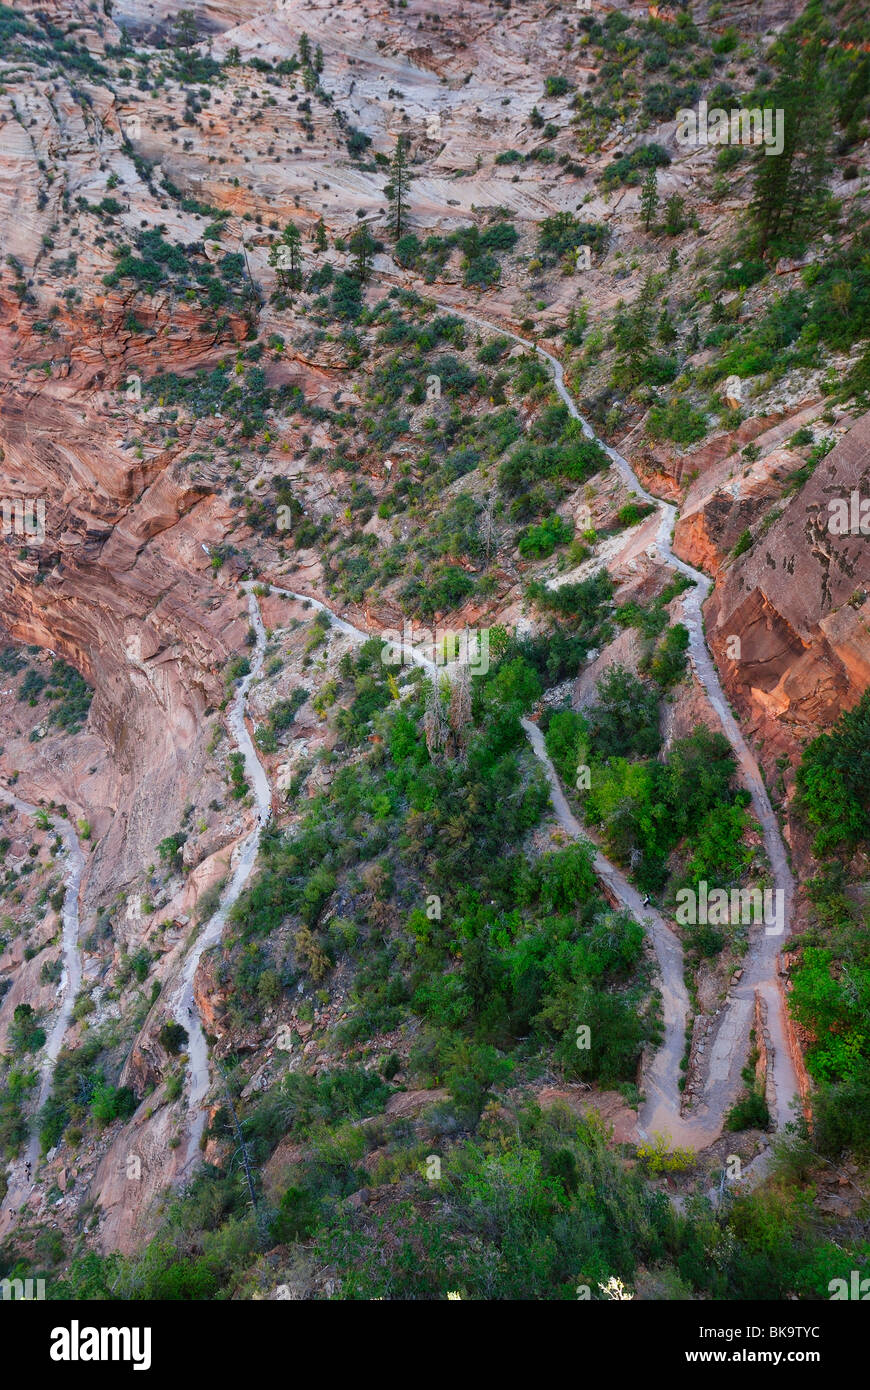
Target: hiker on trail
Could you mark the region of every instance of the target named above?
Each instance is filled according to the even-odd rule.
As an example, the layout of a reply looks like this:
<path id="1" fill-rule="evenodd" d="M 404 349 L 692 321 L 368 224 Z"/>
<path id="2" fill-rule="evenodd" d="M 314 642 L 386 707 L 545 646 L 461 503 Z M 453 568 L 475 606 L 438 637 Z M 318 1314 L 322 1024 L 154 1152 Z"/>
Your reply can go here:
<path id="1" fill-rule="evenodd" d="M 643 900 L 643 905 L 647 907 L 650 903 L 650 896 L 648 893 Z"/>

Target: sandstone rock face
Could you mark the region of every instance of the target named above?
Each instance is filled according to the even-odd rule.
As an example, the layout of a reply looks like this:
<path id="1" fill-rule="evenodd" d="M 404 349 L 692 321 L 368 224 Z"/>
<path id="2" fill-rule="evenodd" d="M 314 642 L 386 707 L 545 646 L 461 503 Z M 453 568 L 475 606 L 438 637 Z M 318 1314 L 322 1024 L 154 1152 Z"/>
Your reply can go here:
<path id="1" fill-rule="evenodd" d="M 275 309 L 266 225 L 294 219 L 307 235 L 322 216 L 331 242 L 384 212 L 384 168 L 349 160 L 339 117 L 371 137 L 372 154 L 390 155 L 401 132 L 426 156 L 411 185 L 414 227 L 446 233 L 497 209 L 518 220 L 527 254 L 484 299 L 481 313 L 519 329 L 533 303 L 527 270 L 542 218 L 567 210 L 609 225 L 617 246 L 636 236 L 637 189 L 604 196 L 591 179 L 614 157 L 613 137 L 587 154 L 590 177 L 535 161 L 496 167 L 493 156 L 538 145 L 529 120 L 533 107 L 561 121 L 564 109 L 542 98 L 541 72 L 560 70 L 565 7 L 537 3 L 511 8 L 410 0 L 406 8 L 327 0 L 207 0 L 196 8 L 216 58 L 285 59 L 305 32 L 323 47 L 330 106 L 318 104 L 304 130 L 292 84 L 269 85 L 239 68 L 215 88 L 201 119 L 184 123 L 184 91 L 176 81 L 141 91 L 135 79 L 116 84 L 63 68 L 27 77 L 0 90 L 0 243 L 21 268 L 0 273 L 0 494 L 45 500 L 47 538 L 37 547 L 0 539 L 0 622 L 4 637 L 58 653 L 96 687 L 87 728 L 73 740 L 30 743 L 16 707 L 0 712 L 3 773 L 24 766 L 31 797 L 58 800 L 94 825 L 83 895 L 83 919 L 93 931 L 95 909 L 139 880 L 198 792 L 200 809 L 225 788 L 206 763 L 209 732 L 225 694 L 224 668 L 243 649 L 248 617 L 235 585 L 248 566 L 282 583 L 289 555 L 239 522 L 261 483 L 286 474 L 312 520 L 342 523 L 336 499 L 352 473 L 303 463 L 309 443 L 326 454 L 337 442 L 323 424 L 290 425 L 256 460 L 256 475 L 231 491 L 232 428 L 190 410 L 168 431 L 137 387 L 159 373 L 194 374 L 245 352 L 249 322 L 236 305 L 221 316 L 169 289 L 149 294 L 130 279 L 104 284 L 115 265 L 108 229 L 130 243 L 142 227 L 155 228 L 211 264 L 242 247 L 250 275 L 264 290 L 256 327 L 287 338 L 283 357 L 261 359 L 269 387 L 297 386 L 313 408 L 362 403 L 365 371 L 349 368 L 337 335 L 316 336 L 296 309 Z M 754 416 L 685 457 L 631 434 L 622 445 L 657 494 L 685 501 L 676 539 L 680 553 L 718 578 L 707 613 L 708 632 L 732 699 L 770 750 L 789 747 L 834 719 L 870 682 L 866 539 L 828 532 L 826 502 L 857 488 L 866 497 L 870 416 L 859 423 L 761 536 L 758 519 L 779 503 L 782 479 L 800 463 L 786 440 L 819 406 L 810 390 L 800 410 Z M 156 1197 L 184 1179 L 183 1110 L 166 1095 L 166 1075 L 182 1065 L 158 1040 L 202 894 L 223 877 L 245 819 L 223 803 L 185 866 L 193 872 L 139 923 L 115 916 L 106 955 L 85 950 L 85 979 L 110 986 L 123 956 L 147 947 L 160 989 L 115 1075 L 147 1100 L 82 1162 L 67 1214 L 75 1229 L 75 1199 L 87 1192 L 104 1213 L 98 1237 L 103 1249 L 133 1250 L 153 1226 Z M 81 0 L 22 0 L 15 11 L 79 24 L 78 41 L 96 58 L 121 42 L 123 25 L 134 38 L 166 37 L 178 0 L 116 0 L 110 17 Z M 619 601 L 649 602 L 666 579 L 649 555 L 658 522 L 653 518 L 603 544 L 570 579 L 586 578 L 604 561 L 617 580 Z M 556 339 L 582 296 L 608 314 L 631 287 L 612 268 L 557 279 L 537 322 L 544 343 Z M 197 1011 L 223 1050 L 267 1051 L 262 1027 L 232 1034 L 216 956 L 205 954 L 193 982 Z M 494 597 L 451 615 L 453 624 L 523 621 L 523 561 L 501 556 Z M 0 1044 L 19 1000 L 50 1009 L 55 993 L 19 946 L 0 957 L 0 974 L 15 978 L 3 1004 Z M 627 630 L 578 676 L 574 701 L 583 705 L 613 659 L 635 667 L 641 654 L 635 631 Z M 697 685 L 688 682 L 664 713 L 668 740 L 715 718 Z M 776 31 L 801 8 L 798 0 L 733 0 L 728 10 L 752 15 L 759 32 Z M 335 739 L 312 712 L 298 720 L 287 773 Z M 402 613 L 393 590 L 346 611 L 363 628 L 401 627 Z M 322 594 L 325 568 L 317 548 L 293 552 L 295 591 Z M 436 288 L 444 303 L 470 304 L 457 249 Z M 269 597 L 261 605 L 267 626 L 308 620 L 302 607 Z M 366 294 L 370 304 L 405 277 L 386 253 Z M 227 213 L 223 244 L 203 241 L 208 221 L 197 201 Z M 414 1115 L 443 1092 L 398 1095 L 389 1113 Z M 627 499 L 608 477 L 599 481 L 600 521 Z M 673 166 L 660 174 L 661 198 L 690 186 L 692 173 Z M 366 478 L 376 500 L 404 444 Z M 273 1156 L 271 1177 L 301 1156 L 290 1135 Z M 308 1023 L 299 1024 L 311 1069 L 327 1066 Z M 604 1112 L 628 1138 L 633 1120 L 617 1097 Z M 109 198 L 121 205 L 101 222 L 74 211 Z M 213 553 L 233 534 L 240 550 L 213 569 Z M 581 89 L 592 74 L 575 48 L 569 63 Z M 364 528 L 383 546 L 391 530 L 376 513 Z M 729 552 L 748 527 L 756 544 L 734 561 Z M 306 783 L 310 797 L 331 775 L 318 763 Z M 764 450 L 759 462 L 745 467 L 738 452 L 752 442 Z M 249 713 L 261 724 L 268 710 L 253 687 Z M 695 18 L 714 27 L 725 22 L 700 3 Z M 132 988 L 99 1016 L 135 1003 Z M 580 1093 L 551 1093 L 581 1111 Z M 729 637 L 740 638 L 741 658 L 729 656 Z M 330 247 L 336 270 L 348 260 Z"/>
<path id="2" fill-rule="evenodd" d="M 760 511 L 741 487 L 733 497 L 724 487 L 711 491 L 717 477 L 710 472 L 691 489 L 675 535 L 677 553 L 717 574 L 717 583 L 706 610 L 708 636 L 734 703 L 765 733 L 785 732 L 790 740 L 802 740 L 835 721 L 840 711 L 855 704 L 870 682 L 870 558 L 866 534 L 837 534 L 831 523 L 839 503 L 849 505 L 853 494 L 870 497 L 870 414 L 863 416 L 820 463 L 802 489 L 767 512 L 769 526 L 756 528 L 752 549 L 733 561 L 727 554 L 748 519 Z M 749 487 L 763 489 L 783 459 L 773 454 L 764 459 L 765 478 L 751 479 Z"/>
<path id="3" fill-rule="evenodd" d="M 184 1146 L 172 1146 L 177 1124 L 172 1109 L 160 1089 L 145 1100 L 130 1123 L 116 1137 L 97 1165 L 91 1184 L 90 1190 L 102 1216 L 100 1237 L 103 1250 L 119 1249 L 127 1253 L 137 1248 L 146 1236 L 153 1218 L 154 1203 L 169 1183 L 181 1177 L 184 1160 Z"/>
<path id="4" fill-rule="evenodd" d="M 238 602 L 232 593 L 215 594 L 201 545 L 221 538 L 226 509 L 189 482 L 168 457 L 145 470 L 100 436 L 101 422 L 90 414 L 87 427 L 76 422 L 68 405 L 44 395 L 17 400 L 7 392 L 2 424 L 6 465 L 18 486 L 46 500 L 47 539 L 40 552 L 42 584 L 34 584 L 34 561 L 20 559 L 12 545 L 0 545 L 0 582 L 5 624 L 11 637 L 51 648 L 83 672 L 96 691 L 90 720 L 112 755 L 105 763 L 101 804 L 94 807 L 103 835 L 92 866 L 97 869 L 105 860 L 120 883 L 141 869 L 146 849 L 177 828 L 180 804 L 199 772 L 197 748 L 206 709 L 221 697 L 218 673 L 238 637 Z"/>

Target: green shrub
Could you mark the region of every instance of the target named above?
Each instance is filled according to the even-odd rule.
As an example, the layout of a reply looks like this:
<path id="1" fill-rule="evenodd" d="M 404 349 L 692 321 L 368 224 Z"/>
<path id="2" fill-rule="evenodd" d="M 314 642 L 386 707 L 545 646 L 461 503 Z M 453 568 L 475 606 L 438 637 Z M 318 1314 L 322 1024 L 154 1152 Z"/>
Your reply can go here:
<path id="1" fill-rule="evenodd" d="M 158 855 L 162 863 L 173 869 L 179 866 L 181 854 L 181 850 L 187 839 L 186 832 L 178 832 L 163 839 L 157 846 Z"/>
<path id="2" fill-rule="evenodd" d="M 736 1103 L 728 1112 L 725 1119 L 725 1128 L 729 1131 L 740 1131 L 753 1128 L 766 1129 L 770 1122 L 770 1114 L 763 1091 L 753 1086 L 746 1097 Z"/>
<path id="3" fill-rule="evenodd" d="M 656 755 L 660 746 L 658 694 L 624 668 L 615 664 L 607 669 L 596 685 L 596 701 L 587 712 L 592 751 L 596 757 L 604 760 L 611 757 L 648 757 Z"/>
<path id="4" fill-rule="evenodd" d="M 667 406 L 653 406 L 650 410 L 646 426 L 649 436 L 656 440 L 667 439 L 684 446 L 699 441 L 706 436 L 708 427 L 705 413 L 691 405 L 689 401 L 681 396 L 670 401 Z"/>
<path id="5" fill-rule="evenodd" d="M 567 523 L 557 514 L 553 514 L 539 525 L 530 526 L 521 533 L 518 539 L 518 547 L 521 555 L 527 558 L 546 558 L 559 546 L 569 543 L 573 537 L 573 527 Z"/>
<path id="6" fill-rule="evenodd" d="M 603 188 L 610 189 L 621 184 L 636 185 L 642 182 L 649 167 L 667 167 L 671 162 L 670 157 L 665 149 L 654 141 L 639 147 L 627 155 L 620 156 L 612 162 L 604 172 L 601 180 Z"/>
<path id="7" fill-rule="evenodd" d="M 158 1034 L 158 1040 L 163 1048 L 172 1055 L 177 1055 L 185 1050 L 188 1040 L 187 1030 L 181 1025 L 173 1020 L 167 1020 L 162 1026 Z"/>
<path id="8" fill-rule="evenodd" d="M 8 1040 L 15 1054 L 19 1055 L 28 1052 L 35 1052 L 44 1046 L 46 1039 L 45 1030 L 39 1026 L 36 1013 L 31 1005 L 24 1003 L 15 1006 L 12 1020 L 8 1028 Z"/>
<path id="9" fill-rule="evenodd" d="M 128 1087 L 117 1088 L 104 1082 L 99 1082 L 94 1089 L 90 1104 L 91 1113 L 101 1126 L 105 1126 L 117 1119 L 129 1120 L 135 1111 L 137 1103 L 134 1092 Z"/>
<path id="10" fill-rule="evenodd" d="M 819 855 L 831 849 L 851 848 L 870 836 L 870 694 L 866 691 L 856 706 L 842 714 L 829 733 L 822 734 L 810 742 L 804 750 L 796 778 L 799 795 L 799 806 L 805 818 L 816 831 L 814 850 Z"/>
<path id="11" fill-rule="evenodd" d="M 732 552 L 733 557 L 737 558 L 750 549 L 753 543 L 752 532 L 748 529 L 742 532 L 734 546 Z"/>

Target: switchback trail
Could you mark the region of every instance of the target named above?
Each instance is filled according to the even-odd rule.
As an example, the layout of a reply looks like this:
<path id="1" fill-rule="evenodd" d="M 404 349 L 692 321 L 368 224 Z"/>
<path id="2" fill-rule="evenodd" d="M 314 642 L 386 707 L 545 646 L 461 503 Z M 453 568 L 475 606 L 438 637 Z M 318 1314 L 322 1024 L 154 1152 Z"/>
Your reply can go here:
<path id="1" fill-rule="evenodd" d="M 647 1097 L 644 1113 L 644 1129 L 648 1134 L 666 1132 L 674 1144 L 699 1148 L 715 1141 L 721 1127 L 714 1122 L 704 1129 L 684 1119 L 679 1113 L 679 1094 L 676 1084 L 684 1048 L 684 1032 L 689 1003 L 683 975 L 682 951 L 678 939 L 657 910 L 644 904 L 641 895 L 620 870 L 605 857 L 587 828 L 581 825 L 571 810 L 554 767 L 546 751 L 543 734 L 535 722 L 524 718 L 522 724 L 536 757 L 542 762 L 549 782 L 552 808 L 560 826 L 571 838 L 592 841 L 595 848 L 594 868 L 597 875 L 619 902 L 644 924 L 652 939 L 661 973 L 664 1039 L 648 1065 L 644 1075 L 644 1087 Z"/>
<path id="2" fill-rule="evenodd" d="M 678 509 L 645 490 L 626 459 L 596 435 L 565 388 L 562 364 L 546 350 L 510 330 L 469 313 L 459 304 L 438 305 L 487 331 L 502 334 L 533 351 L 551 366 L 556 392 L 587 437 L 599 443 L 629 488 L 660 511 L 656 548 L 664 561 L 691 579 L 694 586 L 681 597 L 692 665 L 731 745 L 761 828 L 776 887 L 783 894 L 785 929 L 780 938 L 755 927 L 739 987 L 733 988 L 713 1040 L 701 1104 L 695 1114 L 682 1116 L 678 1083 L 689 1004 L 683 976 L 683 953 L 679 940 L 659 912 L 646 907 L 630 881 L 595 847 L 595 870 L 613 894 L 650 931 L 660 970 L 665 1034 L 663 1043 L 649 1064 L 644 1079 L 647 1096 L 639 1118 L 640 1135 L 665 1134 L 670 1140 L 699 1150 L 713 1142 L 721 1131 L 725 1113 L 739 1093 L 757 992 L 764 1000 L 773 1049 L 773 1118 L 780 1129 L 791 1117 L 798 1085 L 786 1039 L 783 998 L 777 979 L 777 954 L 789 930 L 794 887 L 785 849 L 758 766 L 733 717 L 704 638 L 702 606 L 712 587 L 707 576 L 675 556 L 670 543 Z M 210 1083 L 208 1048 L 194 996 L 194 977 L 203 953 L 220 939 L 229 915 L 255 867 L 262 830 L 271 812 L 271 789 L 246 724 L 248 691 L 262 670 L 266 635 L 252 581 L 244 584 L 256 640 L 250 672 L 240 680 L 226 719 L 243 759 L 258 810 L 255 827 L 234 850 L 235 869 L 218 908 L 186 956 L 171 1007 L 174 1018 L 188 1033 L 188 1108 L 190 1121 L 184 1173 L 188 1173 L 198 1157 L 206 1116 L 204 1105 Z M 63 971 L 60 988 L 61 1008 L 47 1041 L 40 1070 L 39 1111 L 51 1093 L 55 1067 L 82 978 L 78 949 L 80 888 L 85 859 L 72 826 L 60 819 L 52 824 L 64 841 L 70 862 L 63 912 Z M 548 777 L 554 813 L 565 832 L 575 838 L 596 839 L 572 814 L 536 724 L 524 719 L 523 728 Z M 25 1166 L 13 1169 L 2 1212 L 18 1207 L 29 1193 L 39 1154 L 39 1136 L 34 1122 Z M 360 643 L 372 636 L 335 614 L 318 598 L 278 588 L 266 581 L 272 591 L 327 612 L 333 627 Z M 0 797 L 25 814 L 35 815 L 38 810 L 0 787 Z M 433 674 L 437 666 L 412 648 L 412 659 Z"/>
<path id="3" fill-rule="evenodd" d="M 739 986 L 733 986 L 710 1046 L 703 1094 L 696 1114 L 682 1116 L 678 1083 L 689 1002 L 683 978 L 683 953 L 678 938 L 660 916 L 643 909 L 638 913 L 630 895 L 638 896 L 617 869 L 609 865 L 610 881 L 622 903 L 650 921 L 661 975 L 665 1017 L 665 1040 L 644 1078 L 648 1095 L 638 1121 L 642 1133 L 664 1132 L 699 1149 L 720 1133 L 726 1111 L 736 1098 L 742 1085 L 740 1073 L 748 1053 L 756 992 L 764 1001 L 773 1051 L 771 1113 L 779 1130 L 793 1117 L 793 1100 L 800 1092 L 786 1036 L 785 1001 L 778 980 L 778 953 L 790 931 L 794 883 L 782 837 L 756 760 L 734 719 L 705 639 L 702 607 L 712 588 L 708 577 L 673 554 L 671 541 L 678 509 L 645 489 L 626 458 L 598 437 L 566 389 L 562 364 L 550 352 L 508 329 L 471 314 L 461 305 L 440 303 L 438 309 L 457 314 L 487 331 L 506 336 L 534 352 L 550 365 L 557 393 L 586 436 L 602 447 L 627 486 L 661 513 L 655 547 L 663 561 L 694 582 L 681 598 L 692 666 L 734 752 L 740 775 L 751 796 L 753 809 L 761 827 L 776 890 L 782 894 L 784 928 L 781 935 L 770 934 L 764 926 L 754 926 Z M 552 788 L 559 783 L 541 739 L 532 739 L 533 750 L 544 764 Z M 573 824 L 564 826 L 568 833 L 593 838 L 575 821 L 559 788 L 564 812 Z M 598 851 L 602 871 L 607 862 Z"/>
<path id="4" fill-rule="evenodd" d="M 0 1212 L 0 1231 L 5 1225 L 4 1216 L 13 1212 L 25 1201 L 32 1188 L 40 1153 L 38 1115 L 51 1094 L 55 1067 L 69 1024 L 75 1000 L 81 985 L 81 965 L 78 946 L 80 923 L 79 897 L 85 862 L 85 857 L 73 825 L 61 816 L 51 817 L 51 828 L 63 840 L 68 864 L 62 913 L 62 973 L 58 988 L 60 1008 L 46 1041 L 40 1066 L 37 1101 L 25 1159 L 16 1163 L 10 1171 L 7 1194 Z M 0 787 L 0 799 L 11 805 L 21 814 L 33 817 L 42 809 L 19 799 L 4 787 Z"/>
<path id="5" fill-rule="evenodd" d="M 188 1109 L 190 1117 L 188 1144 L 183 1172 L 187 1175 L 198 1156 L 207 1113 L 203 1105 L 210 1086 L 208 1048 L 194 996 L 194 976 L 204 951 L 220 939 L 230 911 L 238 899 L 255 866 L 262 830 L 271 809 L 271 793 L 266 773 L 258 757 L 246 723 L 247 698 L 250 687 L 261 671 L 266 643 L 266 636 L 256 597 L 246 584 L 251 622 L 257 636 L 249 673 L 240 680 L 228 710 L 227 723 L 244 760 L 245 772 L 254 792 L 257 818 L 254 828 L 234 850 L 235 867 L 219 906 L 198 936 L 184 961 L 180 981 L 173 996 L 171 1007 L 175 1019 L 188 1033 Z"/>
<path id="6" fill-rule="evenodd" d="M 255 867 L 262 831 L 271 811 L 271 791 L 265 769 L 259 759 L 246 723 L 247 701 L 250 688 L 262 670 L 266 641 L 266 634 L 255 589 L 262 587 L 328 614 L 332 628 L 361 644 L 371 636 L 335 614 L 323 603 L 314 597 L 283 589 L 266 580 L 245 582 L 240 586 L 247 594 L 250 619 L 257 637 L 249 673 L 240 680 L 228 712 L 227 723 L 244 760 L 246 774 L 253 788 L 257 813 L 256 826 L 234 850 L 235 868 L 217 909 L 185 958 L 180 981 L 171 1000 L 174 1019 L 188 1032 L 188 1111 L 190 1116 L 187 1149 L 182 1172 L 187 1177 L 198 1157 L 207 1114 L 204 1104 L 210 1085 L 208 1047 L 194 996 L 194 977 L 203 953 L 220 940 L 230 912 L 239 898 Z"/>
<path id="7" fill-rule="evenodd" d="M 510 330 L 469 313 L 459 304 L 438 304 L 439 309 L 455 313 L 486 331 L 502 334 L 533 351 L 549 364 L 557 393 L 587 437 L 599 443 L 629 488 L 660 511 L 656 549 L 662 560 L 688 577 L 694 586 L 681 597 L 692 665 L 731 745 L 761 828 L 776 887 L 784 895 L 783 936 L 769 935 L 763 925 L 753 929 L 740 983 L 732 989 L 711 1042 L 703 1093 L 695 1113 L 682 1115 L 679 1082 L 689 1008 L 680 941 L 660 913 L 644 905 L 639 893 L 596 844 L 595 869 L 614 897 L 648 927 L 659 965 L 665 1038 L 648 1065 L 644 1078 L 646 1099 L 639 1115 L 639 1135 L 665 1134 L 669 1141 L 697 1150 L 712 1144 L 721 1133 L 727 1109 L 735 1102 L 742 1086 L 741 1071 L 748 1053 L 756 993 L 764 1000 L 773 1050 L 771 1113 L 779 1129 L 792 1117 L 792 1102 L 799 1090 L 785 1034 L 784 1002 L 777 978 L 777 954 L 790 928 L 793 882 L 779 828 L 757 764 L 733 717 L 704 638 L 702 606 L 712 587 L 709 578 L 674 555 L 670 542 L 678 509 L 645 490 L 627 460 L 594 433 L 565 386 L 562 364 L 547 351 Z M 252 580 L 244 584 L 257 640 L 250 673 L 240 682 L 227 717 L 255 792 L 259 822 L 238 849 L 236 869 L 219 907 L 189 953 L 174 1001 L 174 1016 L 189 1033 L 189 1106 L 192 1116 L 185 1167 L 187 1173 L 197 1156 L 206 1119 L 203 1104 L 210 1082 L 207 1045 L 193 996 L 193 978 L 203 952 L 220 939 L 224 926 L 255 865 L 262 830 L 272 803 L 266 772 L 258 758 L 245 721 L 248 690 L 262 668 L 266 637 Z M 595 842 L 595 836 L 574 818 L 545 747 L 543 736 L 533 721 L 522 721 L 534 753 L 545 768 L 556 818 L 567 834 Z M 333 627 L 359 643 L 373 636 L 341 618 L 318 598 L 283 589 L 263 579 L 270 591 L 310 605 L 329 615 Z M 413 648 L 412 659 L 432 674 L 438 667 Z"/>

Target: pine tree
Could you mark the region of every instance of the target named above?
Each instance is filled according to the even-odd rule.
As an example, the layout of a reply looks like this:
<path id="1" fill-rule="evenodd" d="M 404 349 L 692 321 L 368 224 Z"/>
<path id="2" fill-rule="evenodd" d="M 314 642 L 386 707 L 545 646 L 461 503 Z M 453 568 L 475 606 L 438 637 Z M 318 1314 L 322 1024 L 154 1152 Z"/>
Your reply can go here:
<path id="1" fill-rule="evenodd" d="M 172 25 L 172 34 L 173 44 L 176 49 L 189 49 L 198 42 L 198 27 L 194 10 L 185 7 L 177 13 Z"/>
<path id="2" fill-rule="evenodd" d="M 195 76 L 196 54 L 192 51 L 199 38 L 196 17 L 192 9 L 182 9 L 176 14 L 172 27 L 172 39 L 174 53 L 182 81 L 193 81 Z"/>
<path id="3" fill-rule="evenodd" d="M 324 223 L 321 216 L 316 226 L 314 236 L 314 249 L 319 253 L 324 252 L 327 248 L 327 238 Z"/>
<path id="4" fill-rule="evenodd" d="M 675 192 L 668 199 L 665 205 L 665 215 L 664 226 L 666 234 L 670 236 L 677 236 L 684 230 L 687 224 L 684 214 L 685 204 L 685 199 Z"/>
<path id="5" fill-rule="evenodd" d="M 310 41 L 306 33 L 303 32 L 299 39 L 298 49 L 301 65 L 310 65 L 311 59 L 311 54 Z"/>
<path id="6" fill-rule="evenodd" d="M 614 325 L 614 335 L 617 346 L 617 359 L 614 371 L 614 382 L 628 391 L 642 381 L 652 342 L 652 305 L 659 287 L 656 277 L 648 275 L 637 299 L 628 312 L 624 311 L 618 316 Z"/>
<path id="7" fill-rule="evenodd" d="M 845 87 L 841 89 L 838 105 L 837 121 L 844 130 L 844 144 L 849 147 L 861 141 L 861 125 L 870 91 L 870 55 L 865 55 L 854 69 Z"/>
<path id="8" fill-rule="evenodd" d="M 390 180 L 384 190 L 389 201 L 392 229 L 396 241 L 402 236 L 405 225 L 407 206 L 408 192 L 411 176 L 408 166 L 405 139 L 401 134 L 397 140 L 394 154 L 390 167 Z"/>
<path id="9" fill-rule="evenodd" d="M 315 51 L 313 62 L 313 66 L 316 73 L 319 74 L 323 71 L 324 59 L 321 46 L 318 44 Z"/>
<path id="10" fill-rule="evenodd" d="M 667 308 L 663 308 L 658 321 L 657 332 L 659 340 L 665 345 L 669 345 L 677 340 L 678 336 L 668 312 Z"/>
<path id="11" fill-rule="evenodd" d="M 301 237 L 298 227 L 290 221 L 284 229 L 279 240 L 272 245 L 269 254 L 269 264 L 277 269 L 280 283 L 291 290 L 298 290 L 302 283 L 302 264 Z"/>
<path id="12" fill-rule="evenodd" d="M 830 96 L 823 79 L 821 44 L 817 38 L 802 49 L 794 41 L 785 48 L 781 77 L 768 96 L 765 106 L 783 114 L 783 146 L 780 154 L 768 154 L 763 148 L 756 156 L 756 171 L 749 213 L 755 231 L 758 253 L 763 257 L 780 236 L 791 234 L 800 222 L 806 231 L 812 227 L 821 201 L 819 196 L 829 169 L 828 147 L 831 136 Z"/>
<path id="13" fill-rule="evenodd" d="M 350 237 L 348 244 L 353 260 L 353 274 L 364 284 L 370 277 L 372 269 L 372 262 L 375 246 L 374 240 L 366 226 L 358 226 Z"/>
<path id="14" fill-rule="evenodd" d="M 651 166 L 643 183 L 640 203 L 641 215 L 645 231 L 649 232 L 659 204 L 656 167 Z"/>

